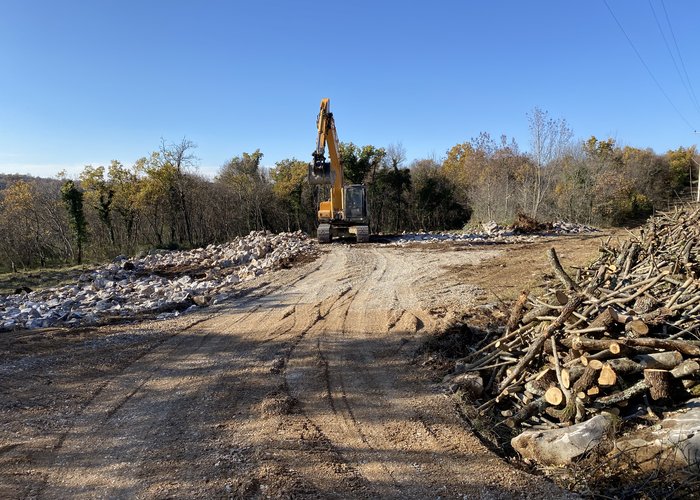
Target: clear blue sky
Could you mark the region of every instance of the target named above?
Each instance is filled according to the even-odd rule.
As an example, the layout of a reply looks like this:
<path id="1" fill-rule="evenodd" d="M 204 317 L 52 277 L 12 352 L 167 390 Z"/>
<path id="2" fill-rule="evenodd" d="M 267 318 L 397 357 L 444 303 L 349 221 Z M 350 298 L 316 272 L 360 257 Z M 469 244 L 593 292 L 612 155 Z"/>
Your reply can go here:
<path id="1" fill-rule="evenodd" d="M 157 149 L 162 138 L 173 143 L 185 137 L 196 143 L 201 173 L 213 174 L 228 158 L 260 148 L 265 166 L 290 156 L 308 160 L 315 145 L 315 119 L 321 97 L 330 97 L 341 141 L 380 146 L 401 142 L 409 158 L 442 157 L 450 147 L 486 131 L 496 138 L 503 134 L 514 137 L 524 151 L 530 148 L 526 114 L 536 106 L 568 121 L 577 138 L 613 137 L 620 143 L 662 151 L 699 142 L 700 115 L 673 64 L 647 0 L 607 0 L 611 8 L 673 106 L 640 61 L 602 0 L 557 1 L 309 1 L 0 0 L 0 172 L 50 176 L 65 168 L 74 175 L 86 164 L 105 165 L 115 158 L 127 165 Z M 672 50 L 676 39 L 693 90 L 700 96 L 700 1 L 651 0 Z M 673 30 L 668 29 L 664 4 Z"/>

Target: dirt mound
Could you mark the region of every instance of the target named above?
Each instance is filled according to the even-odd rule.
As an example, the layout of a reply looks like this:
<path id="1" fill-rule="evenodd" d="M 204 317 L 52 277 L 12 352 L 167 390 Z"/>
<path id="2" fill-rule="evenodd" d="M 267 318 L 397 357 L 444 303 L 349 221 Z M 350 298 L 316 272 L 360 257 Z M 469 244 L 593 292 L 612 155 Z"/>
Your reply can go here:
<path id="1" fill-rule="evenodd" d="M 540 223 L 534 218 L 522 213 L 518 213 L 515 221 L 513 225 L 513 232 L 516 234 L 531 234 L 546 231 L 550 231 L 554 228 L 552 223 Z"/>
<path id="2" fill-rule="evenodd" d="M 268 416 L 278 416 L 291 414 L 298 404 L 297 400 L 282 392 L 275 391 L 269 394 L 261 403 L 261 414 Z"/>

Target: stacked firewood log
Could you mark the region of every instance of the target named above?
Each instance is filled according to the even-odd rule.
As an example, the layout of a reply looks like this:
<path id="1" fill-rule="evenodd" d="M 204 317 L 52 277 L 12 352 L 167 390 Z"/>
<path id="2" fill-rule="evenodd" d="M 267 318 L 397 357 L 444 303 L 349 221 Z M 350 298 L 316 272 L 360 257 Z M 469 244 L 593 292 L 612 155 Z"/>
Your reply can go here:
<path id="1" fill-rule="evenodd" d="M 700 393 L 700 208 L 687 207 L 653 217 L 636 236 L 632 236 L 622 245 L 603 244 L 597 261 L 573 275 L 563 269 L 553 248 L 548 253 L 554 275 L 544 296 L 534 297 L 523 291 L 513 307 L 505 331 L 485 337 L 457 366 L 453 389 L 469 395 L 481 412 L 490 414 L 501 423 L 513 428 L 532 427 L 544 428 L 582 421 L 602 411 L 613 413 L 625 418 L 676 406 Z"/>

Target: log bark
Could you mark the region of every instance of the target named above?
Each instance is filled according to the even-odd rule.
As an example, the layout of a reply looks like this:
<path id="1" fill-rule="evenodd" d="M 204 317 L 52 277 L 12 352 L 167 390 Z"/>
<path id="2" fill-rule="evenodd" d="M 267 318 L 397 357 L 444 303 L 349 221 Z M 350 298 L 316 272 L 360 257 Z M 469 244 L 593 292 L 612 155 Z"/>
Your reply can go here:
<path id="1" fill-rule="evenodd" d="M 665 351 L 662 352 L 637 355 L 634 359 L 637 362 L 644 368 L 651 369 L 663 369 L 670 370 L 679 365 L 683 361 L 683 357 L 681 353 L 677 351 Z"/>
<path id="2" fill-rule="evenodd" d="M 556 275 L 568 290 L 579 291 L 579 287 L 574 281 L 564 270 L 559 260 L 554 248 L 550 248 L 547 254 L 551 265 Z"/>
<path id="3" fill-rule="evenodd" d="M 661 307 L 657 309 L 640 315 L 638 318 L 647 324 L 652 325 L 658 325 L 663 323 L 674 315 L 674 312 L 669 308 Z"/>
<path id="4" fill-rule="evenodd" d="M 628 400 L 637 395 L 649 389 L 649 385 L 646 380 L 641 380 L 626 389 L 604 397 L 598 398 L 594 403 L 594 407 L 598 408 L 602 408 Z M 687 360 L 682 363 L 669 372 L 674 378 L 679 379 L 687 376 L 691 376 L 700 371 L 700 363 L 693 360 Z"/>
<path id="5" fill-rule="evenodd" d="M 527 352 L 513 369 L 511 373 L 500 385 L 500 391 L 503 391 L 512 381 L 516 379 L 527 365 L 542 351 L 545 341 L 553 335 L 557 330 L 561 328 L 569 317 L 582 303 L 584 299 L 580 294 L 572 297 L 568 303 L 562 310 L 560 314 L 535 340 L 530 346 Z"/>
<path id="6" fill-rule="evenodd" d="M 626 401 L 635 396 L 644 392 L 648 389 L 647 383 L 643 380 L 642 380 L 622 391 L 617 392 L 608 396 L 597 398 L 593 405 L 598 408 L 602 408 L 619 403 L 623 401 Z"/>
<path id="7" fill-rule="evenodd" d="M 633 347 L 649 347 L 659 349 L 672 350 L 676 350 L 687 356 L 700 356 L 700 344 L 696 341 L 669 340 L 665 339 L 649 338 L 625 339 L 590 339 L 582 337 L 575 337 L 571 342 L 571 347 L 581 350 L 587 351 L 609 349 L 610 345 L 615 343 L 622 346 Z"/>
<path id="8" fill-rule="evenodd" d="M 523 310 L 530 292 L 523 290 L 520 294 L 513 307 L 509 320 L 507 324 L 506 334 L 516 329 L 523 316 Z"/>
<path id="9" fill-rule="evenodd" d="M 598 371 L 594 368 L 589 365 L 585 368 L 583 372 L 580 376 L 575 382 L 573 386 L 573 392 L 577 393 L 587 391 L 594 385 L 596 377 Z"/>
<path id="10" fill-rule="evenodd" d="M 674 378 L 685 378 L 693 376 L 699 372 L 700 372 L 700 363 L 695 360 L 686 360 L 671 370 L 671 374 L 672 374 Z"/>
<path id="11" fill-rule="evenodd" d="M 555 293 L 555 298 L 556 296 L 557 301 L 560 305 L 564 305 L 568 302 L 569 298 L 565 293 L 559 290 L 558 289 Z"/>
<path id="12" fill-rule="evenodd" d="M 649 387 L 650 394 L 653 400 L 657 400 L 669 398 L 671 397 L 673 389 L 672 383 L 673 377 L 670 371 L 657 369 L 646 369 L 644 372 L 644 380 Z"/>
<path id="13" fill-rule="evenodd" d="M 628 358 L 615 358 L 607 361 L 607 365 L 614 370 L 615 373 L 623 376 L 641 372 L 644 370 L 645 366 Z"/>
<path id="14" fill-rule="evenodd" d="M 538 396 L 542 396 L 545 392 L 552 384 L 556 383 L 556 375 L 553 369 L 548 369 L 540 373 L 534 380 L 528 381 L 525 385 L 526 390 Z"/>
<path id="15" fill-rule="evenodd" d="M 590 323 L 589 327 L 602 327 L 609 328 L 615 321 L 615 313 L 612 307 L 607 307 Z"/>
<path id="16" fill-rule="evenodd" d="M 579 359 L 581 364 L 586 367 L 591 361 L 598 360 L 603 361 L 612 358 L 614 354 L 607 349 L 594 354 L 583 353 Z"/>
<path id="17" fill-rule="evenodd" d="M 536 307 L 527 312 L 523 317 L 522 320 L 523 325 L 527 325 L 535 321 L 538 317 L 543 316 L 555 309 L 555 306 L 551 306 L 544 304 Z"/>
<path id="18" fill-rule="evenodd" d="M 518 425 L 531 417 L 544 411 L 548 404 L 544 397 L 541 397 L 526 405 L 522 408 L 512 417 L 505 420 L 505 424 L 510 428 L 514 428 Z"/>

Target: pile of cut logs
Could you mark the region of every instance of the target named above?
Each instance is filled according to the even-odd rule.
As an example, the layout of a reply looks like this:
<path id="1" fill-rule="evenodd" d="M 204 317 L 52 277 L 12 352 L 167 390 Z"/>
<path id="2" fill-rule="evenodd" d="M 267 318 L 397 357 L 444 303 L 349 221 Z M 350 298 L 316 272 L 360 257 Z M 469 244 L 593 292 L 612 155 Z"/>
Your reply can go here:
<path id="1" fill-rule="evenodd" d="M 530 427 L 547 428 L 583 421 L 604 410 L 629 419 L 660 408 L 671 408 L 700 394 L 700 215 L 700 208 L 688 207 L 653 217 L 639 233 L 620 246 L 605 243 L 596 262 L 572 276 L 563 269 L 554 249 L 549 249 L 548 256 L 554 272 L 546 294 L 533 298 L 523 291 L 514 305 L 505 330 L 485 338 L 457 366 L 453 389 L 461 389 L 485 412 L 512 428 Z"/>

